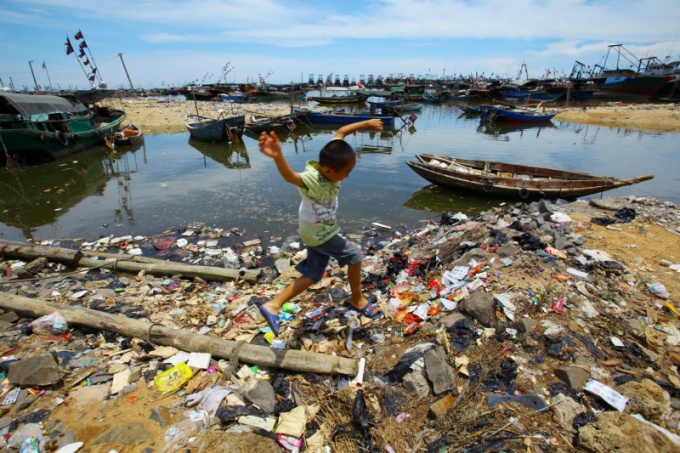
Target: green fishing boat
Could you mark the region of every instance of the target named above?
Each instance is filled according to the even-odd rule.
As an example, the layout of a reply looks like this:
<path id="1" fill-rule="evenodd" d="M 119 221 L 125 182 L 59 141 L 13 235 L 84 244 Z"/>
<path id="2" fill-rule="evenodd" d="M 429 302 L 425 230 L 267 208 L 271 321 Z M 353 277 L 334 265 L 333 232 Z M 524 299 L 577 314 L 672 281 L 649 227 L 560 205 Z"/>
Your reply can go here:
<path id="1" fill-rule="evenodd" d="M 62 96 L 12 93 L 0 93 L 0 163 L 7 166 L 28 165 L 50 161 L 98 145 L 104 144 L 107 137 L 112 137 L 114 133 L 120 130 L 126 116 L 124 111 L 96 105 L 89 106 L 73 95 Z"/>

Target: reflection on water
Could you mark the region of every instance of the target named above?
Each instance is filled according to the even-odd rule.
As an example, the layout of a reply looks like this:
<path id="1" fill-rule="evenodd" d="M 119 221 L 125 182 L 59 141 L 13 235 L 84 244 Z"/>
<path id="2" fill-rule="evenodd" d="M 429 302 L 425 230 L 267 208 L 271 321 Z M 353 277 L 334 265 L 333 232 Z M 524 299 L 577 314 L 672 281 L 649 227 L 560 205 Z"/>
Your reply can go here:
<path id="1" fill-rule="evenodd" d="M 413 193 L 411 197 L 402 205 L 409 208 L 434 213 L 440 213 L 448 211 L 455 213 L 458 212 L 463 212 L 469 215 L 477 214 L 496 205 L 503 200 L 480 196 L 473 194 L 446 189 L 435 185 L 429 185 Z"/>
<path id="2" fill-rule="evenodd" d="M 502 140 L 508 140 L 508 134 L 517 133 L 520 138 L 526 136 L 529 138 L 540 138 L 541 132 L 547 129 L 555 129 L 558 127 L 551 122 L 547 122 L 539 124 L 502 123 L 484 121 L 480 121 L 477 131 L 481 133 L 487 134 Z"/>
<path id="3" fill-rule="evenodd" d="M 196 140 L 189 138 L 188 143 L 190 146 L 200 152 L 203 156 L 223 165 L 227 168 L 233 169 L 244 168 L 250 168 L 250 162 L 248 152 L 245 143 L 241 140 L 235 143 L 225 142 L 207 142 Z"/>
<path id="4" fill-rule="evenodd" d="M 25 238 L 33 238 L 33 232 L 36 228 L 54 223 L 59 217 L 65 214 L 85 200 L 92 197 L 101 197 L 108 182 L 112 180 L 116 182 L 119 190 L 118 205 L 110 207 L 114 210 L 114 217 L 117 221 L 134 220 L 131 202 L 130 175 L 138 171 L 136 161 L 131 164 L 130 159 L 144 144 L 140 143 L 134 147 L 120 147 L 113 151 L 101 146 L 86 151 L 71 158 L 38 166 L 9 169 L 0 168 L 0 220 L 4 224 L 19 228 L 22 232 Z"/>
<path id="5" fill-rule="evenodd" d="M 85 238 L 90 241 L 104 235 L 150 235 L 195 221 L 227 229 L 238 227 L 249 235 L 276 238 L 296 234 L 299 197 L 297 190 L 281 178 L 273 161 L 259 152 L 256 134 L 245 133 L 240 144 L 193 142 L 188 133 L 147 135 L 139 148 L 118 147 L 113 155 L 104 147 L 98 147 L 57 162 L 36 167 L 0 171 L 0 238 L 14 240 L 29 238 Z M 625 178 L 653 173 L 654 180 L 608 192 L 605 196 L 649 196 L 680 203 L 680 150 L 677 146 L 679 135 L 560 122 L 537 125 L 508 125 L 480 123 L 480 118 L 463 115 L 457 106 L 425 104 L 412 123 L 397 118 L 393 127 L 380 132 L 359 132 L 346 138 L 360 156 L 351 176 L 341 183 L 339 221 L 344 231 L 358 231 L 377 221 L 391 226 L 413 225 L 448 211 L 472 215 L 495 205 L 500 201 L 432 186 L 404 164 L 416 154 L 427 153 L 523 164 Z M 333 136 L 339 126 L 313 126 L 279 133 L 283 152 L 294 171 L 303 171 L 306 161 L 318 158 L 318 152 Z"/>

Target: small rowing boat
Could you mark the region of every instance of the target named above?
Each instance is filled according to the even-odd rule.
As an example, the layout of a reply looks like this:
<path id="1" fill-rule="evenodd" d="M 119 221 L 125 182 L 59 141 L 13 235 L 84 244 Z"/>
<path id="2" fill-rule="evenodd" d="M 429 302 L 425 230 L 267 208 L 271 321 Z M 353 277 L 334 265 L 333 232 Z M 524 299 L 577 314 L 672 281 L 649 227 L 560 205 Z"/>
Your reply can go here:
<path id="1" fill-rule="evenodd" d="M 652 179 L 654 175 L 645 175 L 628 179 L 623 179 L 555 169 L 483 160 L 472 160 L 429 154 L 416 154 L 417 162 L 407 160 L 406 164 L 419 175 L 432 183 L 449 188 L 467 190 L 489 195 L 522 199 L 559 198 L 571 199 L 618 188 Z"/>

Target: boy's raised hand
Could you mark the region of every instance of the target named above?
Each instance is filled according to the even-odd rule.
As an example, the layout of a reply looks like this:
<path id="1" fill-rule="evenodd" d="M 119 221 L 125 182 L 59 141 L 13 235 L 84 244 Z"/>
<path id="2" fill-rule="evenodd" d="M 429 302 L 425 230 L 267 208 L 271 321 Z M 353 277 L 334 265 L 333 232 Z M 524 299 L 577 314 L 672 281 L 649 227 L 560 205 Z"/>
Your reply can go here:
<path id="1" fill-rule="evenodd" d="M 373 118 L 375 119 L 368 120 L 367 129 L 378 132 L 383 130 L 383 125 L 382 120 L 378 118 Z"/>
<path id="2" fill-rule="evenodd" d="M 276 135 L 273 131 L 268 133 L 263 131 L 259 138 L 259 147 L 261 152 L 271 158 L 275 159 L 281 156 L 281 144 Z"/>

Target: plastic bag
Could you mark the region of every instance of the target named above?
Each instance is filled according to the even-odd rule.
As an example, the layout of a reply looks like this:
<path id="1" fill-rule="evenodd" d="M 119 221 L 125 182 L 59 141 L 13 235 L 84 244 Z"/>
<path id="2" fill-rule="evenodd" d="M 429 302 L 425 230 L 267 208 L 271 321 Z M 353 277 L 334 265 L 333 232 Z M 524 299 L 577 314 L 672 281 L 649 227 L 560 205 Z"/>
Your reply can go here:
<path id="1" fill-rule="evenodd" d="M 154 377 L 154 381 L 159 391 L 165 393 L 177 390 L 193 376 L 191 369 L 185 362 L 181 362 L 162 373 Z"/>
<path id="2" fill-rule="evenodd" d="M 650 285 L 650 289 L 653 294 L 657 297 L 661 299 L 667 299 L 669 298 L 669 294 L 666 288 L 663 284 L 659 283 L 654 283 Z"/>
<path id="3" fill-rule="evenodd" d="M 37 319 L 31 322 L 30 325 L 35 334 L 41 334 L 60 335 L 66 333 L 69 329 L 65 319 L 57 310 L 55 312 Z"/>

